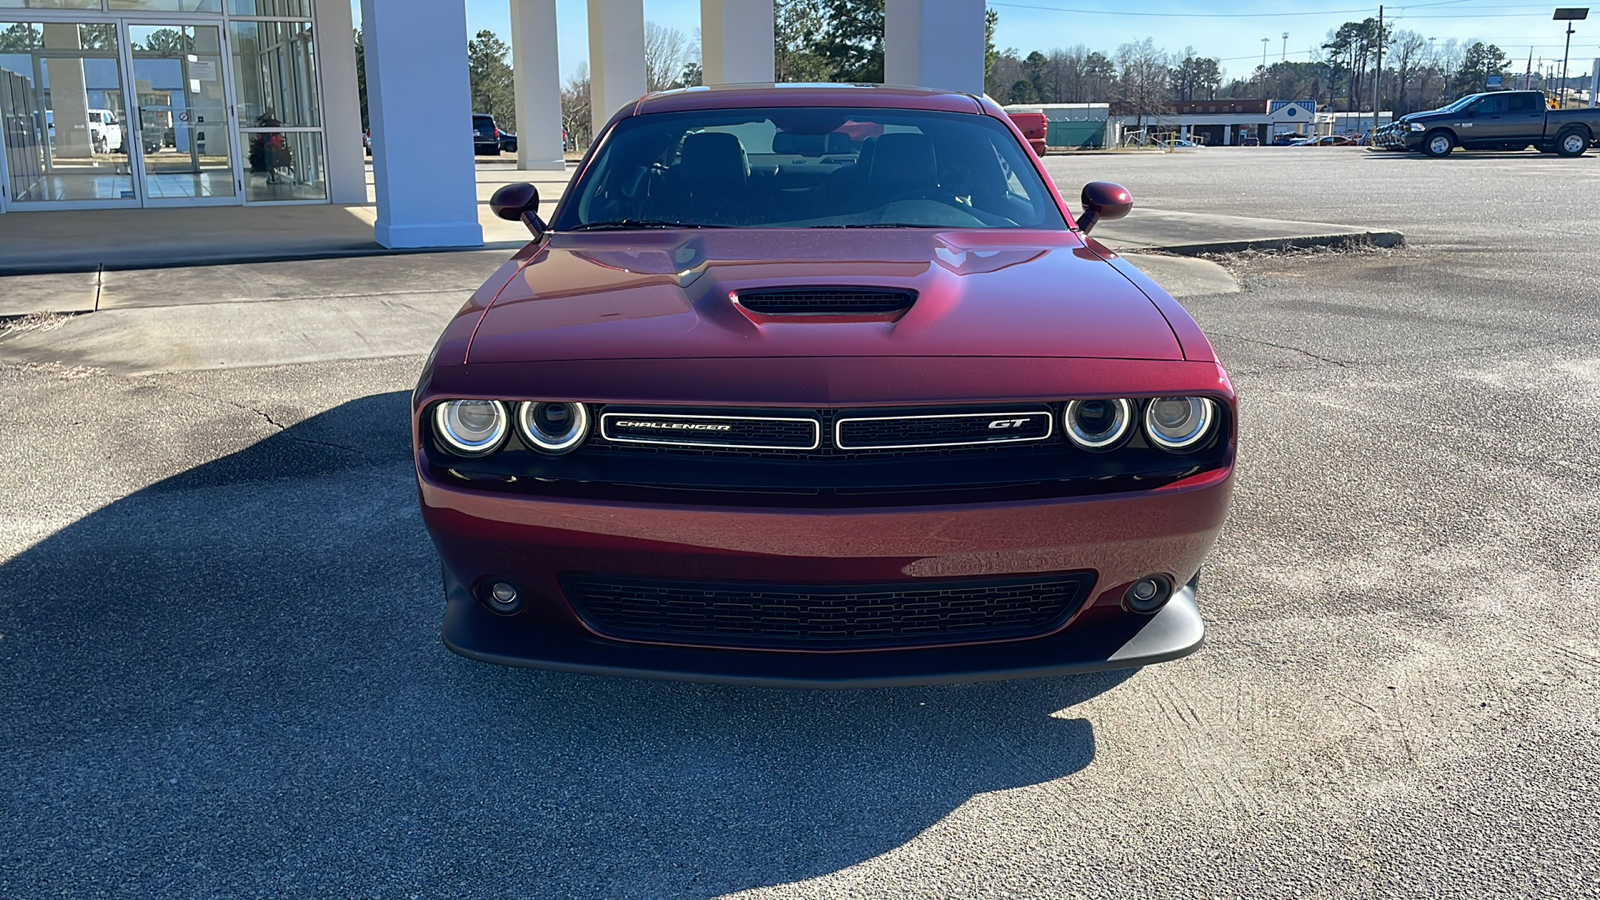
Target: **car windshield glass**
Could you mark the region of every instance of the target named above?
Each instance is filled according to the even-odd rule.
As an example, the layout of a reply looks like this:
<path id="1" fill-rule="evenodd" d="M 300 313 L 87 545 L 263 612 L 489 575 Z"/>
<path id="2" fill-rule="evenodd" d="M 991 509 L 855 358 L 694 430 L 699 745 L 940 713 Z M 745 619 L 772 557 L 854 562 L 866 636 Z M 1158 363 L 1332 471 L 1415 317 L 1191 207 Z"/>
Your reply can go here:
<path id="1" fill-rule="evenodd" d="M 826 228 L 881 227 L 1065 229 L 1066 223 L 1034 167 L 1029 151 L 1004 124 L 987 116 L 926 111 L 831 108 L 789 108 L 692 111 L 643 115 L 622 120 L 570 193 L 554 225 L 556 231 L 626 227 L 631 223 L 672 224 L 693 227 Z"/>
<path id="2" fill-rule="evenodd" d="M 1474 94 L 1459 99 L 1438 110 L 1445 113 L 1456 112 L 1474 101 L 1482 95 L 1478 94 Z"/>

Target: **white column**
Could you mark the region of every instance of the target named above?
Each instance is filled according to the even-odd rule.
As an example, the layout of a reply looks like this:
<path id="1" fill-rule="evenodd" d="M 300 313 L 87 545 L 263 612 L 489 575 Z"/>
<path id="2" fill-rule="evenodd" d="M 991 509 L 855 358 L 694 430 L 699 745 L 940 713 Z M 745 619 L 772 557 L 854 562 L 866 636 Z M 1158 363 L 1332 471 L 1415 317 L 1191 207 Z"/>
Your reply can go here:
<path id="1" fill-rule="evenodd" d="M 774 0 L 701 0 L 701 37 L 703 80 L 706 85 L 772 82 L 775 78 Z"/>
<path id="2" fill-rule="evenodd" d="M 524 170 L 561 170 L 565 169 L 561 111 L 561 80 L 558 55 L 556 0 L 510 0 L 511 31 L 518 147 L 518 168 Z"/>
<path id="3" fill-rule="evenodd" d="M 984 94 L 985 68 L 985 0 L 887 0 L 885 10 L 885 83 L 918 85 L 979 95 Z"/>
<path id="4" fill-rule="evenodd" d="M 479 221 L 473 148 L 464 0 L 432 0 L 426 3 L 397 3 L 390 0 L 362 0 L 364 45 L 378 213 L 375 231 L 377 242 L 391 248 L 479 246 L 484 242 Z"/>
<path id="5" fill-rule="evenodd" d="M 314 49 L 322 83 L 321 106 L 323 119 L 328 189 L 331 202 L 339 204 L 365 204 L 367 200 L 365 157 L 361 136 L 360 104 L 353 39 L 353 23 L 349 3 L 319 3 L 315 6 Z"/>
<path id="6" fill-rule="evenodd" d="M 588 0 L 588 20 L 591 82 L 591 108 L 593 136 L 598 141 L 602 129 L 614 113 L 646 92 L 644 56 L 644 25 L 642 0 Z"/>
<path id="7" fill-rule="evenodd" d="M 1600 107 L 1600 58 L 1595 58 L 1591 71 L 1590 106 L 1592 108 Z"/>

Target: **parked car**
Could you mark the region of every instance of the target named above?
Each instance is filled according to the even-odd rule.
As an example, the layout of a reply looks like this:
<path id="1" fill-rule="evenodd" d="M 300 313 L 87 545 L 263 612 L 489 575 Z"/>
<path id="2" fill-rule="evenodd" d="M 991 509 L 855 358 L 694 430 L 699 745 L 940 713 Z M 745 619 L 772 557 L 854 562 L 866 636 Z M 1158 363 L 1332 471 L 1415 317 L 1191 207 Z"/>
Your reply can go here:
<path id="1" fill-rule="evenodd" d="M 1013 112 L 1006 114 L 1023 134 L 1034 153 L 1041 157 L 1047 154 L 1047 137 L 1048 121 L 1044 113 L 1030 112 Z"/>
<path id="2" fill-rule="evenodd" d="M 652 96 L 624 105 L 596 138 L 593 155 L 544 223 L 533 184 L 504 185 L 490 200 L 494 214 L 528 226 L 533 240 L 486 282 L 443 330 L 412 394 L 413 447 L 423 520 L 443 563 L 445 645 L 477 660 L 571 671 L 770 685 L 847 686 L 963 681 L 1142 666 L 1192 653 L 1204 636 L 1194 591 L 1229 505 L 1236 452 L 1237 402 L 1227 374 L 1193 319 L 1155 283 L 1087 233 L 1133 208 L 1127 190 L 1102 182 L 1085 186 L 1077 219 L 1060 202 L 1043 167 L 992 101 L 958 93 L 877 85 L 730 86 Z"/>
<path id="3" fill-rule="evenodd" d="M 500 134 L 500 148 L 503 153 L 516 153 L 518 150 L 516 134 L 507 133 L 502 131 Z"/>
<path id="4" fill-rule="evenodd" d="M 1271 146 L 1289 146 L 1304 140 L 1303 136 L 1294 132 L 1286 132 L 1275 135 L 1271 141 Z"/>
<path id="5" fill-rule="evenodd" d="M 128 152 L 125 144 L 123 125 L 116 113 L 108 109 L 91 109 L 86 112 L 92 150 L 97 154 L 120 153 Z"/>
<path id="6" fill-rule="evenodd" d="M 1239 142 L 1239 146 L 1249 146 L 1253 147 L 1260 146 L 1261 142 L 1258 136 L 1253 134 L 1242 136 Z"/>
<path id="7" fill-rule="evenodd" d="M 491 115 L 474 113 L 473 120 L 474 151 L 476 155 L 499 155 L 501 151 L 501 132 Z"/>
<path id="8" fill-rule="evenodd" d="M 1498 91 L 1468 95 L 1438 110 L 1410 114 L 1377 130 L 1374 145 L 1388 149 L 1415 150 L 1434 157 L 1445 157 L 1458 146 L 1468 149 L 1521 151 L 1531 146 L 1564 156 L 1578 156 L 1595 144 L 1600 132 L 1600 110 L 1589 108 L 1551 110 L 1542 91 Z"/>

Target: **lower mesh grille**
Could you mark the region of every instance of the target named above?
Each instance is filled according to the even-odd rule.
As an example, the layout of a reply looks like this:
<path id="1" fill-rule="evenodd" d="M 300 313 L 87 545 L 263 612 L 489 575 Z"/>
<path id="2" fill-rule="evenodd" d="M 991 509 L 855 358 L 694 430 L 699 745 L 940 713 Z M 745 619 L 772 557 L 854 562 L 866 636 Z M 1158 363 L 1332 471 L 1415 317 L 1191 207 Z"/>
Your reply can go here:
<path id="1" fill-rule="evenodd" d="M 598 632 L 624 639 L 738 648 L 823 650 L 905 647 L 1012 639 L 1044 634 L 1057 628 L 1080 606 L 1094 583 L 1093 573 L 1070 573 L 1040 578 L 899 584 L 834 585 L 800 585 L 679 582 L 599 576 L 569 576 L 563 579 L 564 590 L 578 613 Z"/>

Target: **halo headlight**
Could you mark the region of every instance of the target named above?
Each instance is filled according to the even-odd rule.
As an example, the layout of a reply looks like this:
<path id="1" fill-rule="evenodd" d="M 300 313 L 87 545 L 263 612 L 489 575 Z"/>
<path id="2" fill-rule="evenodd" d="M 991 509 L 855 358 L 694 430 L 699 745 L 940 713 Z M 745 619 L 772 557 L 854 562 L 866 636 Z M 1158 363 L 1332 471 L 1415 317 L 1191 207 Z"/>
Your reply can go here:
<path id="1" fill-rule="evenodd" d="M 1125 399 L 1072 400 L 1066 405 L 1063 415 L 1063 426 L 1070 441 L 1079 448 L 1093 452 L 1101 452 L 1111 449 L 1126 437 L 1133 425 L 1135 418 L 1132 402 Z"/>
<path id="2" fill-rule="evenodd" d="M 436 406 L 434 412 L 435 432 L 448 449 L 457 455 L 471 457 L 487 455 L 500 447 L 509 432 L 509 418 L 504 404 L 496 400 L 469 399 L 443 401 Z"/>
<path id="3" fill-rule="evenodd" d="M 557 455 L 566 453 L 578 447 L 589 435 L 590 415 L 585 404 L 572 402 L 530 402 L 518 405 L 517 421 L 520 436 L 536 449 L 547 454 Z"/>
<path id="4" fill-rule="evenodd" d="M 1145 410 L 1144 425 L 1146 434 L 1153 445 L 1170 452 L 1184 452 L 1198 445 L 1212 432 L 1216 419 L 1216 404 L 1212 399 L 1201 397 L 1162 397 L 1150 400 Z"/>

